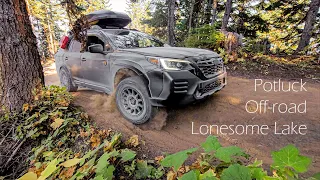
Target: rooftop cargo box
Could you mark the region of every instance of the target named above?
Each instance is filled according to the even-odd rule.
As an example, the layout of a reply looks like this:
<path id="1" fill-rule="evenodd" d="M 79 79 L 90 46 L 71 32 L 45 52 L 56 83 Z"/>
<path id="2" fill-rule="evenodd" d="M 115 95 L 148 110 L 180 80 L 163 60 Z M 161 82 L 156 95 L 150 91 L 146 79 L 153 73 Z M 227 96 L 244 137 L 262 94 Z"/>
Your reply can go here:
<path id="1" fill-rule="evenodd" d="M 92 25 L 97 25 L 103 28 L 113 27 L 122 28 L 126 26 L 131 22 L 131 18 L 126 14 L 125 13 L 117 12 L 106 10 L 98 10 L 100 11 L 95 11 L 90 13 L 86 15 L 88 22 Z"/>

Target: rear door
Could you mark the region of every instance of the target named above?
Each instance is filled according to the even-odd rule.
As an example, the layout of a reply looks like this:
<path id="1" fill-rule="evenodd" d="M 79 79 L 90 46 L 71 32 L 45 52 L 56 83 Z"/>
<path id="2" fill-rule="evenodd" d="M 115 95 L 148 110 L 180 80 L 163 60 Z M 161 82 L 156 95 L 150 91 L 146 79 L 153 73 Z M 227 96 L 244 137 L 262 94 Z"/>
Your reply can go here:
<path id="1" fill-rule="evenodd" d="M 107 46 L 108 48 L 108 42 L 104 39 L 102 35 L 96 34 L 88 34 L 87 44 L 86 46 L 86 50 L 83 54 L 82 52 L 81 61 L 81 70 L 82 68 L 81 74 L 85 80 L 87 85 L 92 87 L 98 90 L 103 91 L 109 93 L 111 88 L 110 87 L 110 78 L 108 78 L 110 73 L 110 69 L 109 63 L 110 53 L 106 51 L 106 54 L 98 53 L 92 53 L 88 51 L 88 47 L 91 45 L 97 44 L 101 44 L 104 48 L 105 51 Z"/>
<path id="2" fill-rule="evenodd" d="M 69 51 L 64 54 L 64 57 L 63 57 L 66 63 L 66 64 L 72 75 L 73 79 L 80 81 L 84 78 L 81 75 L 81 55 L 82 53 L 80 52 L 81 48 L 81 43 L 78 41 L 73 39 L 70 43 L 69 47 Z"/>

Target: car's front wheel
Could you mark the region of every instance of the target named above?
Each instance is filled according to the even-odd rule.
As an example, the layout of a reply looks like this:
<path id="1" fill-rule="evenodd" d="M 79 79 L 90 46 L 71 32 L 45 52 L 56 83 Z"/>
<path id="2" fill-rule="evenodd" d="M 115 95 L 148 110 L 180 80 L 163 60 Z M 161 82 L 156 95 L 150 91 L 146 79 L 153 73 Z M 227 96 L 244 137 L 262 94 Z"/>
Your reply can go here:
<path id="1" fill-rule="evenodd" d="M 148 91 L 145 83 L 144 82 L 142 77 L 138 76 L 133 76 L 135 77 L 130 77 L 123 80 L 118 84 L 116 91 L 116 100 L 117 106 L 120 112 L 126 119 L 130 121 L 134 124 L 142 124 L 146 122 L 152 118 L 154 110 L 151 104 Z"/>

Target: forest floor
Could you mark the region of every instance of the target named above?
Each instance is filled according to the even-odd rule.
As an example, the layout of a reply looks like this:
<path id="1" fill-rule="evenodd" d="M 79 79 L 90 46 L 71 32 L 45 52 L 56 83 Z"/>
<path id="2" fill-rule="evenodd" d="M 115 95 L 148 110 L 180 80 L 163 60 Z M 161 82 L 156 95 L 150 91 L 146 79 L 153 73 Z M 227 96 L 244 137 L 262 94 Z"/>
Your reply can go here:
<path id="1" fill-rule="evenodd" d="M 139 134 L 139 138 L 145 142 L 141 147 L 141 154 L 150 158 L 168 153 L 173 153 L 182 150 L 197 146 L 202 142 L 204 142 L 207 135 L 197 135 L 191 133 L 193 132 L 198 133 L 201 125 L 254 125 L 268 125 L 271 130 L 268 135 L 257 134 L 239 135 L 222 135 L 212 131 L 213 135 L 217 135 L 224 146 L 235 145 L 240 147 L 250 154 L 253 160 L 256 158 L 263 161 L 267 168 L 272 162 L 271 157 L 271 152 L 279 149 L 289 144 L 293 144 L 299 148 L 302 154 L 311 157 L 313 161 L 308 174 L 314 173 L 320 170 L 320 85 L 319 81 L 320 73 L 319 66 L 304 69 L 287 66 L 265 65 L 264 63 L 251 62 L 255 65 L 248 63 L 234 63 L 228 64 L 228 83 L 226 87 L 203 102 L 182 108 L 172 109 L 159 108 L 156 117 L 151 121 L 143 125 L 135 126 L 124 119 L 117 110 L 111 96 L 86 89 L 81 89 L 73 94 L 75 98 L 75 104 L 81 106 L 96 123 L 100 128 L 111 129 L 121 132 L 126 137 Z M 282 114 L 278 112 L 272 113 L 251 114 L 246 112 L 245 105 L 250 100 L 269 100 L 270 104 L 277 103 L 294 103 L 299 104 L 307 101 L 307 112 L 303 114 L 297 113 L 292 114 L 288 113 Z M 285 84 L 296 81 L 300 82 L 301 77 L 305 83 L 305 87 L 308 91 L 293 93 L 295 92 L 266 92 L 259 88 L 256 92 L 254 89 L 254 78 L 261 78 L 264 82 L 282 79 Z M 295 134 L 287 135 L 280 135 L 273 133 L 277 121 L 277 128 L 280 132 L 280 126 L 292 123 L 296 125 L 307 125 L 307 135 L 299 135 Z M 59 84 L 59 80 L 55 70 L 54 64 L 48 63 L 44 66 L 46 85 Z M 192 122 L 194 122 L 194 128 L 192 128 Z M 267 66 L 267 70 L 263 67 Z"/>

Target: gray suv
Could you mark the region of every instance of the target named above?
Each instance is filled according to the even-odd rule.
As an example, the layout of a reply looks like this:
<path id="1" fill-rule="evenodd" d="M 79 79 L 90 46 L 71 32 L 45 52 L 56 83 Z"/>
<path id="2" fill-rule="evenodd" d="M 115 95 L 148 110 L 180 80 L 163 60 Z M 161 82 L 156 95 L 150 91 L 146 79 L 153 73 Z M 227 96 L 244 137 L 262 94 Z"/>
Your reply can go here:
<path id="1" fill-rule="evenodd" d="M 113 23 L 112 26 L 106 26 L 106 20 L 110 15 L 111 11 L 98 11 L 100 20 L 103 20 L 102 24 L 93 25 L 87 32 L 87 39 L 86 44 L 82 44 L 70 35 L 63 38 L 60 50 L 55 54 L 56 68 L 60 78 L 61 85 L 66 87 L 68 91 L 76 91 L 79 86 L 89 88 L 94 90 L 111 94 L 115 91 L 116 103 L 119 110 L 124 117 L 135 124 L 142 124 L 154 117 L 155 107 L 185 105 L 204 98 L 222 89 L 226 84 L 226 71 L 221 58 L 217 53 L 207 50 L 193 48 L 171 47 L 163 43 L 159 40 L 147 34 L 138 31 L 123 28 L 126 24 L 119 18 L 119 14 L 123 17 L 128 18 L 125 14 L 117 13 L 109 23 Z M 121 26 L 114 22 L 122 22 Z M 101 14 L 108 14 L 102 17 Z"/>

